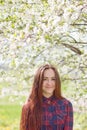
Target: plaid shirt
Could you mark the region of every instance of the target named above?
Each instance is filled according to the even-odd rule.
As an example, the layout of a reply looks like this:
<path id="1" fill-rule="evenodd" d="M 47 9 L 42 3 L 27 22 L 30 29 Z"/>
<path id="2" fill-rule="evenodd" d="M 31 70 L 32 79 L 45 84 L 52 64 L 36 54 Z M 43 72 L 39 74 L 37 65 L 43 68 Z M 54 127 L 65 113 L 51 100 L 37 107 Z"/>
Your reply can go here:
<path id="1" fill-rule="evenodd" d="M 71 102 L 64 98 L 62 99 L 58 99 L 53 96 L 49 98 L 47 98 L 43 97 L 42 110 L 43 108 L 42 119 L 42 125 L 41 130 L 73 130 L 73 110 Z"/>

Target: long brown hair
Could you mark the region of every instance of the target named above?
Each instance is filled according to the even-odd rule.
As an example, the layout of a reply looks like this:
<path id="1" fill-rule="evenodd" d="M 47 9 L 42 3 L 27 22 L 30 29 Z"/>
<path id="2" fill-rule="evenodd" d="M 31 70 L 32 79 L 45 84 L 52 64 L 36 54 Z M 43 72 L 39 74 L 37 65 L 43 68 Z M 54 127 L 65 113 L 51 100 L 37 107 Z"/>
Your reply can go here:
<path id="1" fill-rule="evenodd" d="M 28 109 L 26 122 L 25 124 L 25 128 L 23 130 L 40 130 L 41 126 L 41 112 L 42 108 L 41 110 L 42 100 L 42 87 L 43 81 L 44 71 L 47 69 L 51 69 L 55 72 L 56 82 L 56 86 L 54 91 L 54 95 L 55 97 L 60 99 L 61 97 L 62 99 L 61 92 L 61 83 L 59 74 L 56 68 L 53 66 L 49 64 L 45 64 L 47 65 L 43 65 L 40 67 L 39 68 L 36 73 L 34 77 L 34 79 L 31 93 L 28 100 L 29 105 Z M 22 124 L 21 125 L 22 127 Z M 27 129 L 26 128 L 27 126 Z"/>

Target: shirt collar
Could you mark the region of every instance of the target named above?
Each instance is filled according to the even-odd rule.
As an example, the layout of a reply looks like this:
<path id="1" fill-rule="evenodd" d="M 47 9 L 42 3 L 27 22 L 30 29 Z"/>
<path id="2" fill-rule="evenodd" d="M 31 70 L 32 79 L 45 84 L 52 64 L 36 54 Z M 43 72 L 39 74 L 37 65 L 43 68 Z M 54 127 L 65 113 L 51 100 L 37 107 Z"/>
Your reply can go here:
<path id="1" fill-rule="evenodd" d="M 55 97 L 54 96 L 53 94 L 52 96 L 48 98 L 44 96 L 42 97 L 42 101 L 45 102 L 51 101 L 52 102 Z"/>

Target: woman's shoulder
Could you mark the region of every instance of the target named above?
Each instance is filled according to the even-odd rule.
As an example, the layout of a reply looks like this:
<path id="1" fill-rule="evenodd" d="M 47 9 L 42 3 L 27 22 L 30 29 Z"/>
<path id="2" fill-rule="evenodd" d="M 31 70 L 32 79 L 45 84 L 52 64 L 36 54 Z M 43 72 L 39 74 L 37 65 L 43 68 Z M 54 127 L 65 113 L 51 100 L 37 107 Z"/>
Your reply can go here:
<path id="1" fill-rule="evenodd" d="M 72 106 L 72 104 L 70 100 L 66 98 L 63 98 L 64 105 L 65 104 L 69 106 Z"/>
<path id="2" fill-rule="evenodd" d="M 72 104 L 70 100 L 64 97 L 60 98 L 62 99 L 57 99 L 58 104 L 63 105 L 67 105 L 65 106 L 69 105 L 67 106 L 72 106 Z"/>
<path id="3" fill-rule="evenodd" d="M 30 103 L 31 102 L 27 101 L 23 104 L 22 109 L 25 110 L 29 109 L 29 105 Z"/>

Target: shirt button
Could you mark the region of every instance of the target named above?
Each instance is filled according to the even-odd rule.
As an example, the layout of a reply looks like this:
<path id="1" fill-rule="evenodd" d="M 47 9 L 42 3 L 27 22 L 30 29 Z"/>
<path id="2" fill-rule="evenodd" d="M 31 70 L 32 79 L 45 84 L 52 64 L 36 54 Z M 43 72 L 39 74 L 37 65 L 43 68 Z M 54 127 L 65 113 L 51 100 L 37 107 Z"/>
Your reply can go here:
<path id="1" fill-rule="evenodd" d="M 48 104 L 51 104 L 51 101 L 48 101 Z"/>

